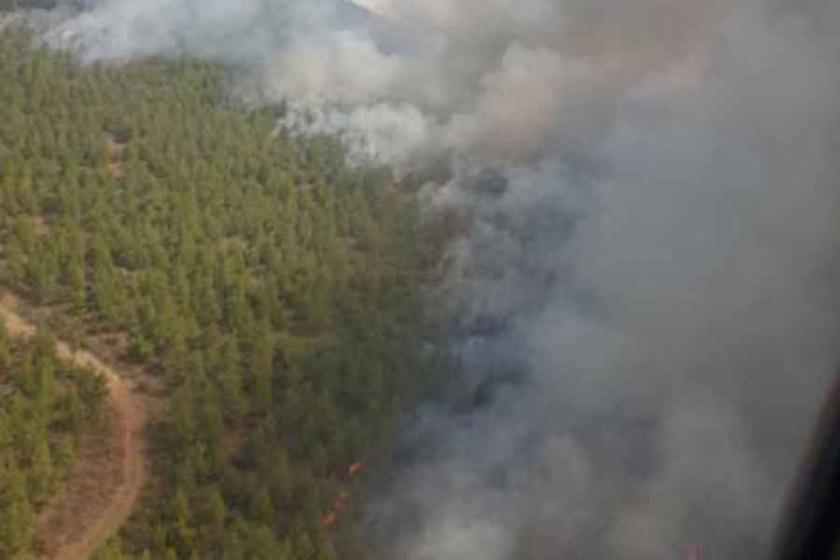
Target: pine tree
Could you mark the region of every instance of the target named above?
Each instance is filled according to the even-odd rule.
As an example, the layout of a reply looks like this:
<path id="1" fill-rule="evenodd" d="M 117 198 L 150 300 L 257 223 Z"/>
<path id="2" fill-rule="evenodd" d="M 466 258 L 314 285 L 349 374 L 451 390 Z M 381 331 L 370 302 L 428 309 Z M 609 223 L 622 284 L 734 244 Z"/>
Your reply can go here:
<path id="1" fill-rule="evenodd" d="M 12 558 L 29 550 L 33 537 L 34 513 L 27 492 L 25 478 L 19 471 L 13 469 L 5 475 L 6 483 L 0 503 L 0 552 L 4 553 L 4 557 Z"/>

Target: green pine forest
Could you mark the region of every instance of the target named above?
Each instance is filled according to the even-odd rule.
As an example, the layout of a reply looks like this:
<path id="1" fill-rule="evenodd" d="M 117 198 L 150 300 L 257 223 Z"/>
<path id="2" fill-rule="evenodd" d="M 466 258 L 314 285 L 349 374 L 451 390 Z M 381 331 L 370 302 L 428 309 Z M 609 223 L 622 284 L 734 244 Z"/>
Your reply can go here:
<path id="1" fill-rule="evenodd" d="M 162 404 L 149 429 L 151 477 L 136 513 L 98 558 L 307 560 L 364 557 L 356 521 L 367 472 L 388 467 L 400 419 L 439 385 L 440 358 L 428 349 L 436 331 L 423 302 L 423 283 L 434 257 L 414 200 L 396 185 L 388 169 L 348 165 L 339 139 L 324 137 L 294 138 L 277 126 L 282 107 L 252 109 L 225 98 L 225 68 L 189 60 L 154 60 L 118 65 L 81 65 L 72 55 L 35 46 L 30 32 L 9 28 L 0 35 L 0 284 L 24 296 L 29 304 L 51 310 L 52 327 L 87 344 L 110 337 L 121 341 L 120 358 L 150 379 Z M 27 520 L 44 500 L 44 486 L 58 485 L 74 435 L 84 423 L 73 416 L 75 393 L 86 410 L 98 410 L 101 394 L 84 384 L 64 391 L 30 388 L 0 404 L 0 508 L 14 507 Z M 0 372 L 20 371 L 15 383 L 44 383 L 44 363 L 63 371 L 40 345 L 18 349 L 0 337 Z M 0 526 L 0 557 L 31 554 L 29 532 Z M 326 527 L 322 519 L 340 492 L 352 493 L 353 500 L 336 524 Z M 18 467 L 25 460 L 52 473 L 38 481 Z M 362 461 L 366 466 L 362 476 L 349 478 L 347 467 Z M 61 436 L 44 447 L 44 434 L 56 429 Z M 34 440 L 18 436 L 21 429 L 37 434 Z M 11 346 L 11 362 L 1 351 Z"/>

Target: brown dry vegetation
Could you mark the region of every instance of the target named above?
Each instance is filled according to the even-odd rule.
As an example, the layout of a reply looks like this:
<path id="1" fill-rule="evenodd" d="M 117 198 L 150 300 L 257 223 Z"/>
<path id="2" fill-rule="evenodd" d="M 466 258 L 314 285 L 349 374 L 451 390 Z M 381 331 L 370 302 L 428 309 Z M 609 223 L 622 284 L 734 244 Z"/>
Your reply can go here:
<path id="1" fill-rule="evenodd" d="M 106 149 L 110 162 L 108 166 L 112 178 L 117 179 L 122 179 L 125 174 L 125 158 L 126 144 L 119 141 L 117 137 L 111 133 L 106 133 L 105 137 Z"/>

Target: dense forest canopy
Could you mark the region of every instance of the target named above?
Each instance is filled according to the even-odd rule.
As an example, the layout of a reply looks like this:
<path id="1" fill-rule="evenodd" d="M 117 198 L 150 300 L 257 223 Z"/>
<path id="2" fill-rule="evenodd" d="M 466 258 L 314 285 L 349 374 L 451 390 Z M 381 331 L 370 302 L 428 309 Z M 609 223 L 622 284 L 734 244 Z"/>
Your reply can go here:
<path id="1" fill-rule="evenodd" d="M 34 47 L 28 32 L 10 28 L 0 35 L 0 280 L 35 303 L 61 310 L 65 321 L 84 326 L 80 338 L 110 335 L 124 341 L 120 355 L 163 385 L 164 411 L 151 429 L 153 481 L 139 511 L 103 557 L 318 559 L 335 558 L 337 546 L 352 554 L 352 506 L 335 523 L 323 521 L 338 495 L 357 485 L 347 468 L 364 461 L 386 461 L 400 415 L 434 385 L 435 358 L 429 353 L 421 320 L 421 279 L 430 259 L 415 204 L 399 192 L 386 168 L 347 166 L 341 144 L 333 138 L 292 138 L 277 126 L 278 109 L 248 110 L 224 103 L 219 90 L 223 69 L 187 60 L 106 66 L 81 66 L 72 55 Z"/>

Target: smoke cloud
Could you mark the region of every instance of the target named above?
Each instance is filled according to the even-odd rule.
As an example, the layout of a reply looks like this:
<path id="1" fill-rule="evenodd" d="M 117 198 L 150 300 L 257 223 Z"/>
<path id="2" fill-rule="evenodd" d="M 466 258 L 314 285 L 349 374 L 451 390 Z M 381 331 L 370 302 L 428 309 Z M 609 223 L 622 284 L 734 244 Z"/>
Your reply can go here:
<path id="1" fill-rule="evenodd" d="M 439 288 L 453 314 L 452 348 L 461 361 L 461 383 L 476 392 L 468 407 L 431 406 L 417 412 L 408 441 L 417 445 L 417 458 L 394 475 L 391 491 L 369 508 L 370 525 L 385 558 L 484 560 L 566 558 L 672 559 L 697 545 L 708 558 L 754 558 L 765 549 L 822 392 L 838 361 L 837 251 L 840 245 L 840 66 L 840 7 L 830 0 L 801 2 L 661 0 L 371 0 L 359 5 L 333 0 L 104 0 L 50 30 L 49 41 L 77 45 L 90 60 L 189 54 L 220 60 L 238 69 L 237 93 L 250 102 L 287 101 L 292 109 L 284 125 L 296 131 L 344 134 L 354 157 L 409 167 L 444 157 L 450 162 L 450 180 L 423 189 L 429 215 L 455 210 L 470 224 L 448 246 L 448 276 Z"/>

